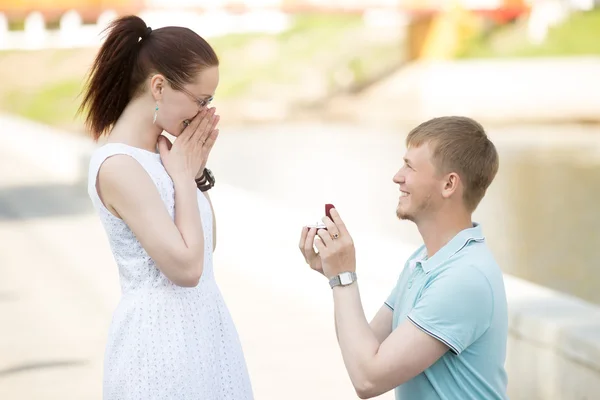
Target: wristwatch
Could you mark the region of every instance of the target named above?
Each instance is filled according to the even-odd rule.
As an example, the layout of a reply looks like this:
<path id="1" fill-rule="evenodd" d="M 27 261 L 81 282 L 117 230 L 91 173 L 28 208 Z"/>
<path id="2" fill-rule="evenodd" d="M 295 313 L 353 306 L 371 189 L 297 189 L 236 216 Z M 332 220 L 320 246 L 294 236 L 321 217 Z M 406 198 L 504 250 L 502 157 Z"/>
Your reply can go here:
<path id="1" fill-rule="evenodd" d="M 357 276 L 355 272 L 343 272 L 331 278 L 329 281 L 330 286 L 332 289 L 337 286 L 347 286 L 353 283 L 357 280 Z"/>
<path id="2" fill-rule="evenodd" d="M 206 168 L 205 168 L 201 177 L 195 180 L 198 189 L 204 192 L 214 187 L 216 181 L 214 175 L 210 169 Z"/>

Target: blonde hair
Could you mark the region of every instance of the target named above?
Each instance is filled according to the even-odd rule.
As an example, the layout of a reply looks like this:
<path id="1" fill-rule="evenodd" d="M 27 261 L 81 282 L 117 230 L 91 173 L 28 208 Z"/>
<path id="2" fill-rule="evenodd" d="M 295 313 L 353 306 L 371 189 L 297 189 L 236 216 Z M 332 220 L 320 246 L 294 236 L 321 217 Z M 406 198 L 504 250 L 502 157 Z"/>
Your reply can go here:
<path id="1" fill-rule="evenodd" d="M 440 174 L 454 172 L 459 175 L 464 185 L 463 201 L 467 209 L 472 212 L 476 209 L 496 175 L 499 167 L 499 158 L 494 144 L 489 140 L 483 127 L 477 122 L 470 118 L 457 116 L 446 116 L 432 119 L 421 124 L 412 130 L 406 138 L 406 147 L 418 147 L 424 144 L 430 144 L 432 152 L 432 162 Z"/>

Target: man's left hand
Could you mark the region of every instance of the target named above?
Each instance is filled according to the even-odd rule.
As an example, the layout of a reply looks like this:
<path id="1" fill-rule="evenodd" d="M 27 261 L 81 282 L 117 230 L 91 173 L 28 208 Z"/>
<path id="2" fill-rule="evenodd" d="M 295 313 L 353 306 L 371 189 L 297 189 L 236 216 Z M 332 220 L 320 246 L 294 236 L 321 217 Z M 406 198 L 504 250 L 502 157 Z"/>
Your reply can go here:
<path id="1" fill-rule="evenodd" d="M 327 230 L 321 229 L 317 232 L 318 236 L 315 241 L 315 246 L 317 247 L 322 263 L 323 271 L 326 277 L 331 278 L 343 272 L 355 272 L 356 268 L 356 261 L 354 243 L 345 225 L 336 209 L 331 209 L 331 219 L 325 216 L 322 220 L 327 227 Z"/>

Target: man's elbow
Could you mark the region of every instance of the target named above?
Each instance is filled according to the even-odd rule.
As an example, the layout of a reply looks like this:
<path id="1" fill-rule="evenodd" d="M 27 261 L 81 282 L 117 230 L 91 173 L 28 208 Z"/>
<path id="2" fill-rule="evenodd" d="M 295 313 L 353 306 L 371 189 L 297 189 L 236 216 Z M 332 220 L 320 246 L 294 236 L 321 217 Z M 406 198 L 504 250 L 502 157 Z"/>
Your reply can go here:
<path id="1" fill-rule="evenodd" d="M 363 373 L 353 379 L 353 385 L 357 395 L 361 399 L 369 399 L 377 396 L 382 393 L 379 391 L 375 381 L 370 377 L 367 371 L 363 371 Z"/>
<path id="2" fill-rule="evenodd" d="M 364 380 L 359 383 L 354 385 L 357 396 L 361 399 L 369 399 L 377 396 L 381 394 L 377 390 L 377 389 L 373 383 L 367 380 Z"/>
<path id="3" fill-rule="evenodd" d="M 368 375 L 360 379 L 357 379 L 353 381 L 354 388 L 357 395 L 360 399 L 368 399 L 376 397 L 381 395 L 391 390 L 402 383 L 394 383 L 383 380 L 377 377 L 369 377 Z"/>

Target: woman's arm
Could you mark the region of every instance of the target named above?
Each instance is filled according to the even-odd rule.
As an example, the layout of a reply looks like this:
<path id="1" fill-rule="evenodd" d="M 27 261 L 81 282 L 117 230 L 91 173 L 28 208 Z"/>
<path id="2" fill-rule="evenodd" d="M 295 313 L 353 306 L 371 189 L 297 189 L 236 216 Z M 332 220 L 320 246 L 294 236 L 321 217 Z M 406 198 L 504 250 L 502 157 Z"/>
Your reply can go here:
<path id="1" fill-rule="evenodd" d="M 151 178 L 139 163 L 128 155 L 115 155 L 105 161 L 99 171 L 97 185 L 99 195 L 105 206 L 128 225 L 149 255 L 156 263 L 158 268 L 176 285 L 190 287 L 197 286 L 203 270 L 204 252 L 204 241 L 202 225 L 197 200 L 197 189 L 193 178 L 188 179 L 172 176 L 175 188 L 175 221 L 172 220 Z"/>

